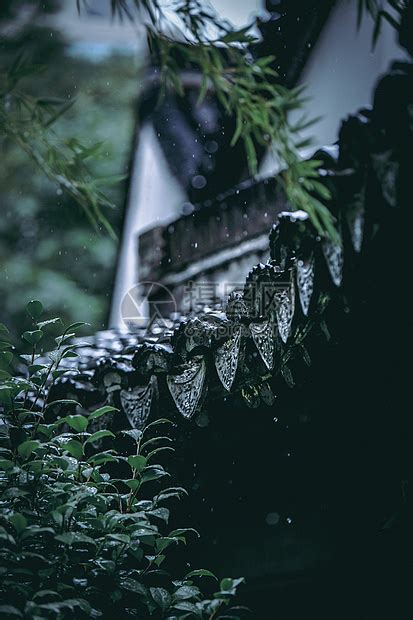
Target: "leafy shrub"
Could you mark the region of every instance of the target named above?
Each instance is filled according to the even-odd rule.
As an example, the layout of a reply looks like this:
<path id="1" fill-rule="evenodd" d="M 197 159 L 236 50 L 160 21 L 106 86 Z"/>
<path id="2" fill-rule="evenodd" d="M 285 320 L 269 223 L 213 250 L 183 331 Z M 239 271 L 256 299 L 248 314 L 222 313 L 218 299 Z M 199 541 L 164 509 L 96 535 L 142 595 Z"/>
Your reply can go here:
<path id="1" fill-rule="evenodd" d="M 172 549 L 195 531 L 187 529 L 168 530 L 169 511 L 167 502 L 186 493 L 183 488 L 163 485 L 169 474 L 155 459 L 160 452 L 169 449 L 170 438 L 153 435 L 154 427 L 170 422 L 165 419 L 156 420 L 142 431 L 132 429 L 123 432 L 134 447 L 129 455 L 119 454 L 115 447 L 116 437 L 109 429 L 95 427 L 113 407 L 104 406 L 92 412 L 84 411 L 76 400 L 48 400 L 50 385 L 66 372 L 61 363 L 65 357 L 76 356 L 76 346 L 70 342 L 79 324 L 73 324 L 56 338 L 57 347 L 44 359 L 37 354 L 47 326 L 59 320 L 39 321 L 42 305 L 34 300 L 26 307 L 33 320 L 33 330 L 23 333 L 23 339 L 31 345 L 31 354 L 21 358 L 22 372 L 10 374 L 13 356 L 7 330 L 1 325 L 0 409 L 2 413 L 0 443 L 1 494 L 0 509 L 0 593 L 1 597 L 0 616 L 10 618 L 154 618 L 238 618 L 243 609 L 230 606 L 241 579 L 222 579 L 217 592 L 207 599 L 199 587 L 205 578 L 217 579 L 207 570 L 193 570 L 181 579 L 173 579 L 166 569 Z"/>

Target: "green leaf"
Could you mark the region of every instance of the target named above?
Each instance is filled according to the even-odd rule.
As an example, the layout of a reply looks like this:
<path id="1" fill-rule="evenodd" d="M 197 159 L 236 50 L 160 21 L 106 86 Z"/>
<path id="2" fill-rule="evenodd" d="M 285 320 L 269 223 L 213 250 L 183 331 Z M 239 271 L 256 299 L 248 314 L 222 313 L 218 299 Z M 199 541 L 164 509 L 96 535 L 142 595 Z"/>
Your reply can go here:
<path id="1" fill-rule="evenodd" d="M 26 459 L 30 456 L 35 449 L 41 446 L 41 442 L 37 440 L 28 440 L 21 443 L 18 447 L 18 451 L 19 455 Z"/>
<path id="2" fill-rule="evenodd" d="M 197 569 L 190 572 L 185 575 L 185 579 L 189 579 L 193 577 L 209 577 L 214 579 L 218 582 L 218 578 L 210 571 L 206 569 Z"/>
<path id="3" fill-rule="evenodd" d="M 27 524 L 27 519 L 20 513 L 14 513 L 9 519 L 18 534 L 19 534 L 26 528 Z"/>
<path id="4" fill-rule="evenodd" d="M 80 405 L 80 403 L 72 399 L 57 399 L 47 404 L 45 408 L 47 409 L 53 406 L 58 405 Z"/>
<path id="5" fill-rule="evenodd" d="M 70 546 L 76 543 L 86 543 L 91 545 L 96 546 L 96 542 L 91 538 L 85 534 L 74 532 L 68 532 L 55 536 L 55 540 L 56 540 Z"/>
<path id="6" fill-rule="evenodd" d="M 148 592 L 144 585 L 137 581 L 131 578 L 125 578 L 121 583 L 121 587 L 126 590 L 132 592 L 141 596 L 146 599 L 148 596 Z"/>
<path id="7" fill-rule="evenodd" d="M 141 431 L 137 429 L 128 429 L 130 430 L 122 431 L 120 432 L 124 435 L 125 435 L 129 436 L 137 442 L 139 441 L 143 434 L 142 431 Z"/>
<path id="8" fill-rule="evenodd" d="M 169 537 L 162 537 L 157 539 L 156 542 L 156 549 L 157 553 L 164 551 L 166 548 L 173 544 L 177 544 L 182 541 L 178 540 L 180 539 L 175 537 L 171 537 L 167 536 Z"/>
<path id="9" fill-rule="evenodd" d="M 169 535 L 171 537 L 183 536 L 185 534 L 190 532 L 195 533 L 198 538 L 201 537 L 199 533 L 196 529 L 192 528 L 179 528 L 170 532 Z"/>
<path id="10" fill-rule="evenodd" d="M 43 308 L 43 307 L 40 301 L 36 300 L 32 300 L 26 304 L 26 310 L 27 312 L 31 318 L 36 319 L 42 314 Z"/>
<path id="11" fill-rule="evenodd" d="M 198 597 L 200 594 L 200 589 L 195 586 L 184 585 L 179 587 L 173 594 L 174 600 L 176 601 L 185 600 Z"/>
<path id="12" fill-rule="evenodd" d="M 140 455 L 134 455 L 128 457 L 128 464 L 138 473 L 140 473 L 145 467 L 147 463 L 147 459 L 144 456 Z"/>
<path id="13" fill-rule="evenodd" d="M 88 419 L 91 420 L 98 418 L 103 415 L 107 413 L 118 411 L 119 411 L 119 409 L 115 407 L 111 406 L 104 406 L 97 409 L 89 414 Z"/>
<path id="14" fill-rule="evenodd" d="M 167 523 L 169 519 L 170 512 L 168 508 L 163 507 L 159 507 L 147 512 L 147 514 L 153 516 L 162 520 L 166 522 Z"/>
<path id="15" fill-rule="evenodd" d="M 73 439 L 70 439 L 70 440 L 62 444 L 63 449 L 69 452 L 72 456 L 78 460 L 80 460 L 84 453 L 83 452 L 83 447 L 81 443 L 77 440 Z"/>
<path id="16" fill-rule="evenodd" d="M 33 364 L 28 367 L 29 374 L 31 375 L 40 371 L 45 370 L 49 367 L 48 366 L 43 364 Z"/>
<path id="17" fill-rule="evenodd" d="M 6 471 L 12 468 L 14 465 L 13 461 L 5 459 L 0 459 L 0 471 Z"/>
<path id="18" fill-rule="evenodd" d="M 105 437 L 110 437 L 114 438 L 116 436 L 111 431 L 107 430 L 99 430 L 101 431 L 97 431 L 87 438 L 85 444 L 94 442 Z"/>
<path id="19" fill-rule="evenodd" d="M 142 474 L 142 482 L 147 482 L 155 480 L 165 476 L 169 476 L 168 472 L 166 472 L 159 464 L 154 466 L 147 466 Z"/>
<path id="20" fill-rule="evenodd" d="M 148 453 L 146 458 L 147 458 L 148 461 L 154 456 L 160 452 L 165 451 L 170 451 L 174 452 L 175 450 L 173 447 L 169 446 L 163 446 L 155 449 L 149 453 Z"/>
<path id="21" fill-rule="evenodd" d="M 196 605 L 195 604 L 188 601 L 180 601 L 173 604 L 173 608 L 181 611 L 185 611 L 189 612 L 197 617 L 201 618 L 200 612 Z M 185 616 L 188 617 L 192 617 L 190 616 Z"/>
<path id="22" fill-rule="evenodd" d="M 6 365 L 9 365 L 11 362 L 13 358 L 13 353 L 10 351 L 1 351 L 0 354 L 0 361 L 4 361 L 2 362 Z"/>
<path id="23" fill-rule="evenodd" d="M 66 336 L 66 334 L 72 331 L 74 331 L 74 332 L 81 327 L 87 325 L 89 325 L 89 323 L 80 321 L 79 322 L 75 322 L 69 325 L 65 330 L 63 334 L 63 336 Z"/>
<path id="24" fill-rule="evenodd" d="M 155 587 L 151 587 L 150 592 L 153 599 L 158 606 L 163 611 L 167 611 L 170 606 L 171 602 L 171 596 L 168 591 L 163 588 Z"/>
<path id="25" fill-rule="evenodd" d="M 74 430 L 79 433 L 81 433 L 85 431 L 88 425 L 88 419 L 87 417 L 77 414 L 75 415 L 69 415 L 64 418 L 65 422 Z"/>
<path id="26" fill-rule="evenodd" d="M 87 462 L 96 465 L 100 465 L 104 464 L 108 462 L 118 462 L 118 458 L 114 457 L 109 451 L 105 451 L 94 455 L 93 456 L 89 458 Z"/>
<path id="27" fill-rule="evenodd" d="M 163 441 L 172 442 L 172 438 L 165 436 L 158 436 L 148 440 L 141 445 L 141 450 L 142 450 L 148 446 L 158 442 Z M 125 434 L 129 434 L 131 432 L 129 431 L 124 431 Z M 132 429 L 132 432 L 137 430 L 136 429 Z M 140 430 L 136 432 L 140 433 Z"/>
<path id="28" fill-rule="evenodd" d="M 147 430 L 155 426 L 162 424 L 169 424 L 173 425 L 173 422 L 170 420 L 166 418 L 161 418 L 152 422 L 145 427 L 144 432 L 145 434 Z"/>
<path id="29" fill-rule="evenodd" d="M 108 534 L 106 538 L 113 541 L 120 542 L 124 544 L 130 544 L 130 536 L 125 534 L 114 533 L 112 534 Z"/>
<path id="30" fill-rule="evenodd" d="M 22 338 L 28 342 L 29 343 L 33 345 L 37 344 L 42 338 L 43 334 L 42 330 L 35 330 L 33 331 L 27 331 L 23 333 Z"/>
<path id="31" fill-rule="evenodd" d="M 140 480 L 136 479 L 129 479 L 124 481 L 127 486 L 133 491 L 135 491 L 139 488 L 141 483 Z"/>
<path id="32" fill-rule="evenodd" d="M 220 593 L 224 593 L 233 595 L 237 592 L 236 591 L 237 586 L 244 582 L 244 578 L 239 578 L 235 579 L 229 578 L 225 578 L 221 580 L 220 585 Z"/>

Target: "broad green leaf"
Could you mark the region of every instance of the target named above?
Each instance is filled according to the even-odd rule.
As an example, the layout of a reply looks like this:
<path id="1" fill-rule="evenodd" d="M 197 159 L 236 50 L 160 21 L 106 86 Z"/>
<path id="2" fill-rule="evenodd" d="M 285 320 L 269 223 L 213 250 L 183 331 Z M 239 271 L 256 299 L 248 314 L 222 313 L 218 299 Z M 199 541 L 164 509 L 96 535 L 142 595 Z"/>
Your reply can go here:
<path id="1" fill-rule="evenodd" d="M 69 415 L 64 418 L 65 422 L 74 430 L 79 433 L 81 433 L 85 431 L 88 425 L 88 419 L 84 416 L 77 414 L 73 415 Z"/>
<path id="2" fill-rule="evenodd" d="M 130 536 L 123 534 L 114 533 L 112 534 L 108 534 L 106 538 L 108 539 L 126 544 L 130 544 Z"/>
<path id="3" fill-rule="evenodd" d="M 86 535 L 81 533 L 73 532 L 67 532 L 62 534 L 55 536 L 55 540 L 61 542 L 70 546 L 76 543 L 85 543 L 90 544 L 94 546 L 97 544 L 93 539 Z"/>
<path id="4" fill-rule="evenodd" d="M 33 364 L 28 367 L 29 374 L 31 375 L 38 372 L 43 370 L 47 370 L 49 368 L 47 365 L 41 364 Z"/>
<path id="5" fill-rule="evenodd" d="M 177 609 L 177 610 L 190 612 L 190 614 L 195 614 L 194 615 L 195 617 L 202 618 L 202 615 L 200 611 L 195 604 L 188 601 L 180 601 L 173 604 L 173 609 Z M 191 617 L 190 615 L 188 616 L 185 617 Z"/>
<path id="6" fill-rule="evenodd" d="M 28 440 L 21 443 L 18 447 L 18 452 L 22 457 L 27 459 L 35 449 L 39 447 L 41 444 L 41 442 L 37 440 Z"/>
<path id="7" fill-rule="evenodd" d="M 37 344 L 42 338 L 44 334 L 43 334 L 42 330 L 35 330 L 31 331 L 27 331 L 23 333 L 22 338 L 28 342 L 29 343 L 33 345 Z"/>
<path id="8" fill-rule="evenodd" d="M 89 414 L 88 419 L 91 420 L 95 419 L 107 413 L 118 411 L 120 410 L 115 407 L 111 406 L 104 406 L 97 409 Z"/>
<path id="9" fill-rule="evenodd" d="M 36 319 L 41 315 L 43 310 L 43 306 L 40 301 L 36 300 L 32 300 L 27 303 L 26 308 L 27 313 L 28 313 L 31 318 Z"/>
<path id="10" fill-rule="evenodd" d="M 191 571 L 185 575 L 185 579 L 188 579 L 194 577 L 210 577 L 218 581 L 218 578 L 210 571 L 206 569 L 197 569 L 192 571 Z"/>
<path id="11" fill-rule="evenodd" d="M 157 454 L 163 451 L 170 451 L 174 452 L 175 450 L 173 447 L 169 446 L 163 446 L 155 449 L 149 453 L 148 453 L 146 458 L 147 458 L 148 461 Z"/>
<path id="12" fill-rule="evenodd" d="M 146 482 L 155 480 L 165 476 L 169 476 L 170 474 L 164 470 L 161 466 L 157 465 L 152 466 L 147 466 L 142 474 L 142 482 Z"/>
<path id="13" fill-rule="evenodd" d="M 80 403 L 72 399 L 58 399 L 51 402 L 46 405 L 46 409 L 50 408 L 56 405 L 80 405 Z"/>
<path id="14" fill-rule="evenodd" d="M 83 455 L 83 447 L 81 443 L 77 440 L 73 439 L 70 439 L 70 440 L 62 444 L 63 449 L 67 451 L 75 458 L 79 460 Z"/>
<path id="15" fill-rule="evenodd" d="M 124 481 L 127 486 L 133 491 L 136 491 L 139 487 L 141 483 L 140 480 L 136 479 L 130 479 Z"/>
<path id="16" fill-rule="evenodd" d="M 158 436 L 145 441 L 141 446 L 141 450 L 142 450 L 148 446 L 158 442 L 163 441 L 172 442 L 172 438 L 165 436 Z M 129 431 L 125 431 L 125 433 L 129 434 L 131 432 Z M 132 431 L 136 430 L 137 429 L 132 429 Z"/>
<path id="17" fill-rule="evenodd" d="M 0 459 L 0 471 L 7 471 L 7 470 L 12 468 L 14 465 L 13 461 L 5 459 Z"/>
<path id="18" fill-rule="evenodd" d="M 225 578 L 221 580 L 220 585 L 220 589 L 221 593 L 235 594 L 235 591 L 238 585 L 239 585 L 245 581 L 244 578 L 239 578 L 235 579 L 229 578 Z"/>
<path id="19" fill-rule="evenodd" d="M 125 435 L 129 436 L 137 442 L 139 441 L 143 434 L 142 431 L 141 431 L 137 429 L 128 429 L 130 430 L 122 431 L 120 432 L 124 435 Z"/>
<path id="20" fill-rule="evenodd" d="M 200 594 L 200 589 L 195 586 L 184 585 L 177 588 L 173 594 L 174 599 L 175 601 L 191 599 L 192 598 L 198 598 Z"/>
<path id="21" fill-rule="evenodd" d="M 76 330 L 83 326 L 90 325 L 89 323 L 80 321 L 79 322 L 75 322 L 69 325 L 65 330 L 63 334 L 63 336 L 66 336 L 67 333 L 72 331 L 76 332 Z"/>
<path id="22" fill-rule="evenodd" d="M 89 437 L 87 439 L 85 443 L 85 444 L 90 443 L 92 443 L 101 439 L 105 437 L 110 437 L 114 438 L 116 436 L 111 431 L 107 430 L 99 430 L 94 433 Z"/>
<path id="23" fill-rule="evenodd" d="M 22 514 L 17 512 L 12 515 L 9 519 L 18 534 L 19 534 L 26 528 L 27 524 L 27 520 Z"/>
<path id="24" fill-rule="evenodd" d="M 147 514 L 154 516 L 166 522 L 167 523 L 169 519 L 170 512 L 168 508 L 163 507 L 159 507 L 148 512 Z"/>
<path id="25" fill-rule="evenodd" d="M 152 422 L 145 427 L 144 432 L 144 433 L 149 429 L 155 426 L 163 424 L 169 424 L 173 425 L 173 422 L 170 420 L 166 418 L 161 418 Z"/>
<path id="26" fill-rule="evenodd" d="M 147 460 L 144 456 L 140 455 L 134 455 L 128 457 L 128 464 L 138 473 L 140 473 L 145 467 L 147 463 Z"/>
<path id="27" fill-rule="evenodd" d="M 24 540 L 28 538 L 35 537 L 39 537 L 45 534 L 52 534 L 54 535 L 56 533 L 54 529 L 50 527 L 49 527 L 28 526 L 30 527 L 26 527 L 21 536 L 21 540 Z"/>
<path id="28" fill-rule="evenodd" d="M 96 454 L 89 458 L 87 462 L 96 465 L 102 465 L 108 462 L 118 462 L 118 458 L 117 457 L 112 455 L 109 451 L 107 451 Z"/>
<path id="29" fill-rule="evenodd" d="M 2 360 L 5 365 L 9 365 L 11 362 L 13 358 L 13 353 L 10 351 L 4 351 L 0 352 L 0 363 Z"/>
<path id="30" fill-rule="evenodd" d="M 191 532 L 195 534 L 199 538 L 200 538 L 200 534 L 199 533 L 196 529 L 192 528 L 179 528 L 170 532 L 169 535 L 171 537 L 183 536 L 185 534 Z"/>
<path id="31" fill-rule="evenodd" d="M 127 578 L 122 580 L 121 585 L 122 588 L 129 591 L 147 598 L 148 594 L 146 587 L 141 583 L 131 578 Z"/>
<path id="32" fill-rule="evenodd" d="M 158 553 L 163 551 L 168 547 L 173 544 L 177 544 L 182 541 L 178 540 L 180 539 L 175 537 L 171 537 L 167 536 L 169 537 L 162 537 L 157 539 L 156 542 L 156 550 Z"/>
<path id="33" fill-rule="evenodd" d="M 151 595 L 156 604 L 159 606 L 162 611 L 167 611 L 170 606 L 171 602 L 171 596 L 168 591 L 163 588 L 156 587 L 151 587 L 150 590 Z"/>

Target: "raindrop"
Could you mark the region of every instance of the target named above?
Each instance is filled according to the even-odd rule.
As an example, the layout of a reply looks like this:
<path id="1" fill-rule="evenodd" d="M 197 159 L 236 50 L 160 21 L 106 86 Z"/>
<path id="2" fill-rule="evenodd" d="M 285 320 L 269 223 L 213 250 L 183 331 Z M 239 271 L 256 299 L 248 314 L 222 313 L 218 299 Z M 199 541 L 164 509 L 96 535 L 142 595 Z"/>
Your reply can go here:
<path id="1" fill-rule="evenodd" d="M 187 202 L 182 205 L 182 211 L 184 215 L 188 215 L 192 213 L 194 211 L 194 207 L 191 203 Z"/>
<path id="2" fill-rule="evenodd" d="M 202 175 L 197 175 L 192 178 L 192 186 L 196 189 L 201 189 L 205 187 L 207 182 L 205 177 Z"/>

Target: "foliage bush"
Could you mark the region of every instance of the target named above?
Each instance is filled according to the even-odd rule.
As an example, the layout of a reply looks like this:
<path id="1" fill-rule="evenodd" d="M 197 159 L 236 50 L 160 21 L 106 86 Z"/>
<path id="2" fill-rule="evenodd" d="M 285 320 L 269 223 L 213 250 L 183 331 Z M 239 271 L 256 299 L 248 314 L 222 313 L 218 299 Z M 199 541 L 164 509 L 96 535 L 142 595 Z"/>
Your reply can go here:
<path id="1" fill-rule="evenodd" d="M 62 360 L 76 355 L 76 346 L 71 341 L 81 323 L 70 325 L 56 340 L 56 348 L 42 358 L 38 352 L 46 330 L 60 319 L 41 321 L 42 304 L 33 300 L 26 308 L 33 321 L 33 329 L 24 333 L 22 339 L 31 346 L 31 353 L 16 360 L 18 372 L 10 370 L 16 365 L 7 329 L 1 324 L 0 409 L 2 413 L 0 443 L 1 496 L 0 505 L 0 536 L 2 543 L 0 554 L 0 616 L 10 618 L 120 618 L 238 618 L 245 610 L 231 605 L 241 579 L 222 579 L 217 592 L 206 598 L 199 586 L 217 578 L 208 570 L 193 570 L 180 579 L 172 578 L 167 569 L 171 553 L 177 544 L 185 544 L 187 536 L 198 534 L 189 528 L 168 530 L 169 502 L 187 493 L 182 487 L 164 486 L 169 474 L 156 460 L 161 451 L 172 450 L 170 438 L 155 435 L 159 425 L 168 424 L 168 419 L 157 420 L 141 431 L 134 429 L 121 431 L 133 447 L 130 454 L 119 454 L 114 433 L 98 424 L 113 407 L 105 406 L 91 412 L 84 411 L 76 400 L 48 400 L 50 385 L 66 372 Z"/>

